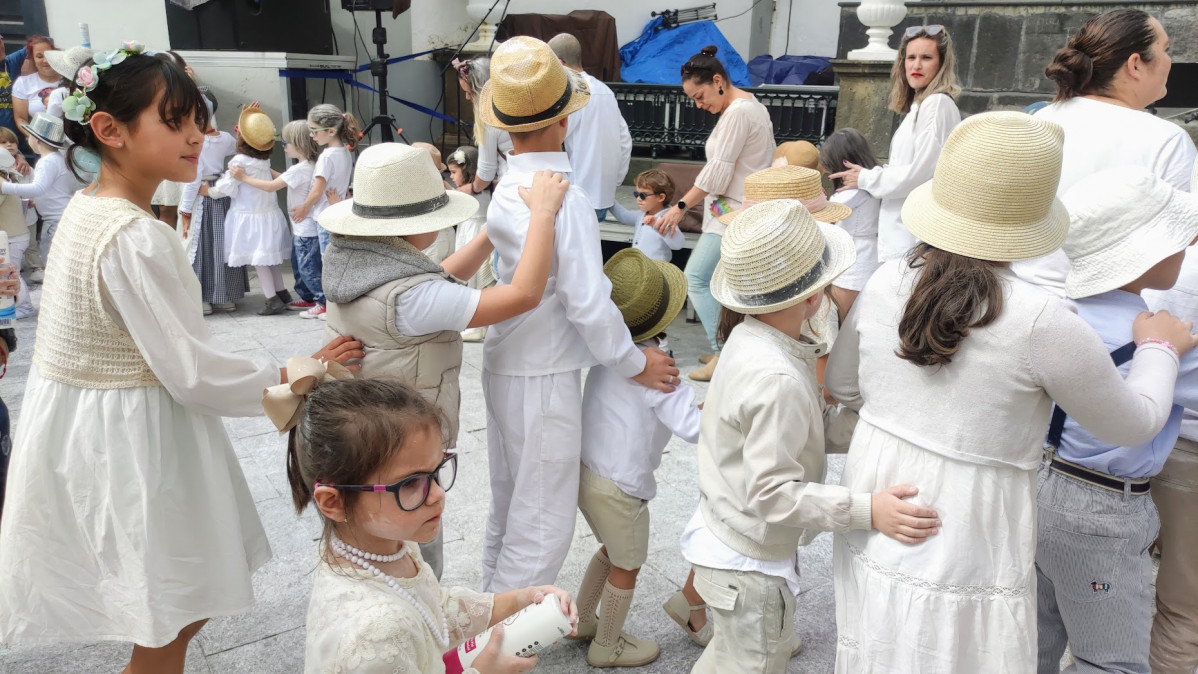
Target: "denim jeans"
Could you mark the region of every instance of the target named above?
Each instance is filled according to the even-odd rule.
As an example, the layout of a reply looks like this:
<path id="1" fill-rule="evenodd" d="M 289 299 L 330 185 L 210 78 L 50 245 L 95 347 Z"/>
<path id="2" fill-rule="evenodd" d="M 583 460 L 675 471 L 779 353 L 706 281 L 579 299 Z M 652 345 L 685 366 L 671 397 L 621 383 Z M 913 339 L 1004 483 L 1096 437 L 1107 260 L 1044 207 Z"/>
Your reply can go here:
<path id="1" fill-rule="evenodd" d="M 685 269 L 688 286 L 688 296 L 703 326 L 713 350 L 718 351 L 719 347 L 716 342 L 716 334 L 720 313 L 722 307 L 711 294 L 709 284 L 720 257 L 721 235 L 703 232 L 691 254 Z"/>
<path id="2" fill-rule="evenodd" d="M 291 260 L 293 272 L 295 277 L 295 291 L 303 300 L 324 305 L 325 301 L 322 284 L 322 257 L 318 237 L 308 237 L 294 236 Z"/>
<path id="3" fill-rule="evenodd" d="M 603 222 L 606 218 L 608 212 L 608 208 L 604 208 L 600 209 L 595 209 L 596 217 L 599 222 Z"/>
<path id="4" fill-rule="evenodd" d="M 326 249 L 329 243 L 330 233 L 318 224 L 317 226 L 318 230 L 319 245 L 319 249 L 322 254 Z"/>

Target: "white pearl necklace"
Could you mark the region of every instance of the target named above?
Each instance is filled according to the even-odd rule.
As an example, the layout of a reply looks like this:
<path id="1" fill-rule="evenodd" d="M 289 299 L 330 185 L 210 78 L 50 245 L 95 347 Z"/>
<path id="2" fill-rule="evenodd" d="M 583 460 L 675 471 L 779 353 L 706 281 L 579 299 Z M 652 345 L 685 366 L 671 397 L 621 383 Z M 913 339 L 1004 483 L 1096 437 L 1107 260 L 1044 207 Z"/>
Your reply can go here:
<path id="1" fill-rule="evenodd" d="M 330 544 L 337 554 L 383 580 L 396 592 L 410 603 L 419 613 L 435 639 L 443 650 L 448 649 L 449 639 L 447 621 L 443 614 L 439 632 L 436 623 L 431 614 L 413 594 L 398 585 L 394 578 L 386 574 L 370 562 L 375 561 L 385 563 L 397 561 L 406 554 L 406 544 L 402 543 L 398 552 L 392 555 L 379 555 L 363 551 L 347 544 L 334 535 Z"/>

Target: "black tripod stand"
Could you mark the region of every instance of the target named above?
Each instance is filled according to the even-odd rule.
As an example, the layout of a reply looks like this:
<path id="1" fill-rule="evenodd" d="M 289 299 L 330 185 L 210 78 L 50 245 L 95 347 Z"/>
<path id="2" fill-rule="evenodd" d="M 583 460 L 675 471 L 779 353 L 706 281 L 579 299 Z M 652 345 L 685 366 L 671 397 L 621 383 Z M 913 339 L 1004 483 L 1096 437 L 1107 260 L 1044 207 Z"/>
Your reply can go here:
<path id="1" fill-rule="evenodd" d="M 363 138 L 368 137 L 370 133 L 376 126 L 379 128 L 382 142 L 394 142 L 395 138 L 394 133 L 397 123 L 394 117 L 388 113 L 388 91 L 387 76 L 389 55 L 385 51 L 385 46 L 387 39 L 386 29 L 382 26 L 382 11 L 375 9 L 376 25 L 372 33 L 372 42 L 376 45 L 377 51 L 376 58 L 371 60 L 369 71 L 375 77 L 378 96 L 379 114 L 373 118 L 369 124 L 363 131 Z"/>

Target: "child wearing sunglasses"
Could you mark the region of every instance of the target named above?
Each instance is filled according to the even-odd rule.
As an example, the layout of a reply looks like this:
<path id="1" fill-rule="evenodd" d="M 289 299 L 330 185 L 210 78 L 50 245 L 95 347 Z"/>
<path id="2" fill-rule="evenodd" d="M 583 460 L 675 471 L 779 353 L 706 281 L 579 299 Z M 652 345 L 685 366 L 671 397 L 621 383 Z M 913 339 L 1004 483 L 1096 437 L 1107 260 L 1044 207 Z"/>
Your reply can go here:
<path id="1" fill-rule="evenodd" d="M 316 161 L 311 188 L 307 196 L 301 204 L 290 209 L 294 220 L 301 221 L 309 217 L 315 219 L 330 203 L 327 193 L 332 192 L 341 200 L 347 198 L 352 174 L 354 161 L 351 152 L 356 148 L 361 135 L 357 120 L 351 113 L 345 112 L 330 104 L 320 104 L 308 112 L 307 124 L 310 137 L 316 145 L 323 148 Z M 329 236 L 318 224 L 318 233 L 321 253 L 327 248 Z"/>
<path id="2" fill-rule="evenodd" d="M 685 242 L 684 234 L 679 228 L 674 228 L 669 235 L 663 235 L 653 226 L 673 201 L 675 186 L 670 176 L 660 169 L 650 169 L 639 174 L 636 179 L 635 195 L 639 209 L 645 214 L 641 223 L 636 226 L 632 246 L 641 251 L 649 258 L 666 262 L 672 261 L 672 252 L 681 249 Z"/>
<path id="3" fill-rule="evenodd" d="M 457 455 L 444 452 L 443 430 L 449 424 L 442 411 L 413 389 L 387 379 L 354 380 L 342 367 L 293 358 L 288 364 L 289 376 L 302 367 L 309 371 L 310 394 L 301 398 L 288 386 L 272 387 L 264 398 L 268 413 L 288 431 L 288 476 L 296 509 L 301 512 L 314 503 L 322 520 L 321 560 L 317 568 L 306 623 L 305 671 L 410 672 L 444 673 L 442 654 L 495 624 L 498 628 L 469 671 L 481 674 L 532 670 L 538 660 L 501 654 L 502 620 L 553 593 L 572 623 L 577 623 L 577 608 L 567 592 L 549 585 L 493 594 L 441 586 L 414 543 L 431 541 L 439 532 L 446 496 L 456 477 Z"/>

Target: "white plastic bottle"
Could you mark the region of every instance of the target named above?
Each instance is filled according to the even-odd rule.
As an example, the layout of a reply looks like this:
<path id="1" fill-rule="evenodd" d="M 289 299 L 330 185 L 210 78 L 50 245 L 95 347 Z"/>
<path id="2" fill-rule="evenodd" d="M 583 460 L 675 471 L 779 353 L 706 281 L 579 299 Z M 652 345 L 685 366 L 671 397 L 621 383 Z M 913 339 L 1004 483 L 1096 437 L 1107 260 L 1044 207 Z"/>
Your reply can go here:
<path id="1" fill-rule="evenodd" d="M 15 297 L 6 295 L 0 296 L 0 328 L 9 328 L 13 327 L 15 320 Z M 7 263 L 9 258 L 9 242 L 7 233 L 0 229 L 0 263 Z"/>
<path id="2" fill-rule="evenodd" d="M 572 627 L 568 619 L 562 612 L 557 596 L 549 594 L 538 604 L 532 604 L 503 621 L 505 631 L 503 636 L 502 651 L 507 654 L 529 658 L 572 632 Z M 489 641 L 493 631 L 492 627 L 445 654 L 443 658 L 447 674 L 460 674 L 470 667 Z"/>

